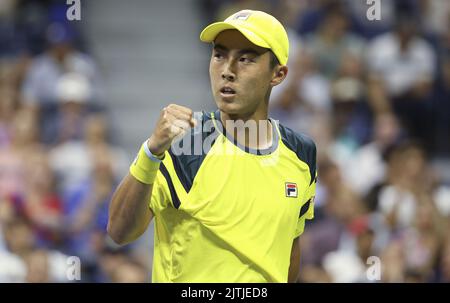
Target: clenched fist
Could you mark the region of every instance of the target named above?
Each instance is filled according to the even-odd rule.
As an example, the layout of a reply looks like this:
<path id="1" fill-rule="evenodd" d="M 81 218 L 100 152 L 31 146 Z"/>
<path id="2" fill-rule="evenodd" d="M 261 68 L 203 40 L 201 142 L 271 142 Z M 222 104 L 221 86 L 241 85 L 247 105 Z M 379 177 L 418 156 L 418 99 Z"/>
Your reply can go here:
<path id="1" fill-rule="evenodd" d="M 147 143 L 150 151 L 157 156 L 163 155 L 165 151 L 169 149 L 174 139 L 180 136 L 183 136 L 188 129 L 195 126 L 197 123 L 193 117 L 193 111 L 186 107 L 174 104 L 171 104 L 162 110 L 154 131 Z"/>

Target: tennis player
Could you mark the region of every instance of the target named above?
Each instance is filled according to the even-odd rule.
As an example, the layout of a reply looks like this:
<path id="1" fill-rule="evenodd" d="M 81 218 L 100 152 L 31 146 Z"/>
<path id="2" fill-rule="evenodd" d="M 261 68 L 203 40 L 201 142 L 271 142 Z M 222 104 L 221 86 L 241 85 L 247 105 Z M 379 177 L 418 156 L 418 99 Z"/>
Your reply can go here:
<path id="1" fill-rule="evenodd" d="M 284 26 L 271 15 L 260 11 L 245 10 L 233 14 L 224 21 L 211 24 L 202 31 L 200 38 L 202 42 L 213 43 L 209 70 L 213 95 L 218 109 L 214 112 L 204 112 L 197 117 L 192 110 L 180 105 L 171 104 L 163 109 L 152 135 L 143 144 L 127 175 L 115 191 L 110 207 L 108 233 L 116 243 L 125 244 L 135 240 L 144 233 L 153 217 L 155 221 L 154 250 L 152 280 L 156 282 L 295 282 L 299 273 L 300 251 L 298 240 L 304 229 L 306 219 L 312 219 L 316 179 L 316 147 L 312 140 L 287 128 L 268 117 L 268 106 L 271 89 L 286 79 L 289 42 Z"/>

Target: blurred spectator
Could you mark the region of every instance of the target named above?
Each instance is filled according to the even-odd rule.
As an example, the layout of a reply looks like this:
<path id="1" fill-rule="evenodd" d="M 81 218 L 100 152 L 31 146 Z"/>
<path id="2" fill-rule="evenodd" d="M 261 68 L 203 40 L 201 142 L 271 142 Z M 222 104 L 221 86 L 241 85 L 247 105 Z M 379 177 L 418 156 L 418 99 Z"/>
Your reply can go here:
<path id="1" fill-rule="evenodd" d="M 0 41 L 3 41 L 0 45 L 0 57 L 13 57 L 17 55 L 30 52 L 34 54 L 42 50 L 44 43 L 42 32 L 45 28 L 47 21 L 46 6 L 51 0 L 34 1 L 20 0 L 4 0 L 0 2 Z"/>
<path id="2" fill-rule="evenodd" d="M 439 67 L 437 83 L 433 95 L 433 110 L 432 115 L 434 119 L 433 124 L 435 131 L 433 136 L 437 149 L 437 156 L 446 157 L 450 154 L 450 119 L 447 118 L 450 116 L 450 38 L 450 11 L 448 14 L 447 30 L 443 34 L 439 36 L 438 43 Z"/>
<path id="3" fill-rule="evenodd" d="M 383 157 L 388 148 L 397 142 L 400 136 L 400 127 L 395 116 L 386 113 L 377 116 L 375 120 L 373 140 L 367 144 L 361 147 L 346 161 L 342 163 L 341 168 L 346 181 L 354 190 L 363 195 L 366 195 L 370 189 L 385 178 L 385 163 Z"/>
<path id="4" fill-rule="evenodd" d="M 47 246 L 55 246 L 61 243 L 61 231 L 63 226 L 62 215 L 62 202 L 56 190 L 56 181 L 48 161 L 48 157 L 45 151 L 35 150 L 32 154 L 27 157 L 27 166 L 25 169 L 25 179 L 26 185 L 24 193 L 16 201 L 16 207 L 31 223 L 38 241 Z"/>
<path id="5" fill-rule="evenodd" d="M 90 56 L 77 50 L 78 33 L 65 19 L 66 6 L 52 1 L 12 1 L 0 2 L 0 58 L 0 282 L 67 282 L 67 256 L 59 250 L 81 257 L 83 281 L 136 281 L 143 282 L 148 280 L 148 269 L 131 260 L 133 252 L 123 251 L 124 263 L 114 267 L 115 273 L 105 277 L 99 274 L 103 251 L 110 245 L 105 236 L 109 200 L 118 175 L 123 176 L 128 169 L 129 161 L 123 150 L 109 144 L 108 139 L 110 128 L 103 113 L 97 113 L 101 108 L 97 101 L 101 100 L 101 85 L 96 65 Z"/>
<path id="6" fill-rule="evenodd" d="M 439 271 L 440 277 L 439 282 L 448 283 L 450 283 L 450 237 L 447 236 L 447 237 L 443 245 L 442 251 L 440 256 L 439 265 Z"/>
<path id="7" fill-rule="evenodd" d="M 297 58 L 291 58 L 292 66 L 289 77 L 286 81 L 286 84 L 278 89 L 276 94 L 274 94 L 271 104 L 271 115 L 289 127 L 297 131 L 309 132 L 311 127 L 315 127 L 315 121 L 328 114 L 331 109 L 330 90 L 330 82 L 318 71 L 317 66 L 311 57 L 306 55 L 304 51 L 300 50 Z"/>
<path id="8" fill-rule="evenodd" d="M 116 268 L 114 270 L 112 274 L 112 279 L 111 279 L 113 283 L 141 283 L 148 282 L 149 278 L 147 270 L 140 264 L 131 260 L 127 260 L 121 264 Z"/>
<path id="9" fill-rule="evenodd" d="M 421 15 L 423 16 L 423 26 L 425 34 L 441 36 L 447 33 L 450 25 L 450 3 L 445 0 L 420 0 L 419 3 Z"/>
<path id="10" fill-rule="evenodd" d="M 412 225 L 412 221 L 416 214 L 417 200 L 420 195 L 429 191 L 432 184 L 432 179 L 431 172 L 426 167 L 426 161 L 424 152 L 417 144 L 406 142 L 393 147 L 388 153 L 387 158 L 387 169 L 385 178 L 380 185 L 374 187 L 369 194 L 368 203 L 369 209 L 378 210 L 385 215 L 389 225 L 393 230 L 405 228 Z"/>
<path id="11" fill-rule="evenodd" d="M 22 109 L 16 113 L 12 120 L 11 131 L 11 137 L 12 139 L 9 145 L 0 148 L 0 197 L 9 197 L 21 194 L 24 192 L 25 182 L 25 170 L 24 166 L 25 160 L 28 154 L 32 154 L 34 150 L 38 150 L 43 147 L 38 143 L 38 126 L 36 118 L 29 110 Z"/>
<path id="12" fill-rule="evenodd" d="M 99 97 L 99 75 L 95 64 L 89 56 L 78 51 L 73 47 L 74 34 L 73 29 L 64 23 L 52 23 L 47 30 L 46 35 L 49 46 L 45 53 L 34 59 L 24 83 L 23 89 L 24 99 L 27 104 L 40 107 L 44 104 L 57 102 L 58 98 L 56 84 L 61 75 L 71 72 L 78 73 L 86 77 L 92 83 L 93 91 L 90 97 L 97 100 Z"/>
<path id="13" fill-rule="evenodd" d="M 0 283 L 18 283 L 25 282 L 26 266 L 22 260 L 17 256 L 6 251 L 0 250 Z"/>
<path id="14" fill-rule="evenodd" d="M 78 140 L 69 140 L 53 148 L 50 152 L 51 165 L 58 177 L 61 192 L 70 191 L 73 186 L 77 186 L 88 178 L 92 171 L 94 159 L 93 152 L 99 149 L 106 149 L 112 158 L 112 169 L 115 177 L 121 176 L 128 170 L 129 164 L 129 160 L 123 149 L 108 143 L 108 134 L 109 128 L 107 118 L 104 114 L 96 113 L 83 117 L 83 132 L 82 141 Z"/>
<path id="15" fill-rule="evenodd" d="M 12 139 L 11 128 L 12 121 L 17 110 L 19 106 L 18 95 L 15 89 L 13 81 L 13 64 L 9 64 L 0 62 L 0 148 L 4 147 L 7 145 L 9 145 Z"/>
<path id="16" fill-rule="evenodd" d="M 50 282 L 48 268 L 49 270 L 49 265 L 47 257 L 46 252 L 41 250 L 36 250 L 31 252 L 25 257 L 25 261 L 27 268 L 26 282 L 31 283 L 46 283 Z"/>
<path id="17" fill-rule="evenodd" d="M 321 267 L 308 264 L 302 264 L 299 278 L 298 282 L 301 283 L 330 283 L 333 281 L 332 280 L 328 273 Z"/>
<path id="18" fill-rule="evenodd" d="M 106 249 L 101 253 L 98 264 L 99 262 L 98 278 L 104 281 L 112 282 L 113 278 L 114 272 L 120 265 L 126 261 L 126 255 L 122 252 L 115 250 Z"/>
<path id="19" fill-rule="evenodd" d="M 5 244 L 4 248 L 0 249 L 1 261 L 4 262 L 10 261 L 11 263 L 0 265 L 0 279 L 5 278 L 2 282 L 68 282 L 66 277 L 67 267 L 67 256 L 56 250 L 48 250 L 39 248 L 38 244 L 35 239 L 32 227 L 28 221 L 20 217 L 15 217 L 6 222 L 1 223 Z"/>
<path id="20" fill-rule="evenodd" d="M 60 226 L 59 216 L 60 210 L 60 202 L 54 190 L 52 174 L 48 167 L 45 154 L 41 147 L 37 145 L 29 131 L 33 124 L 30 120 L 26 120 L 29 115 L 22 116 L 23 112 L 17 115 L 15 125 L 19 125 L 24 126 L 23 132 L 16 132 L 14 138 L 13 145 L 9 148 L 0 151 L 0 164 L 2 175 L 0 181 L 0 222 L 6 223 L 13 221 L 17 218 L 22 218 L 26 219 L 33 230 L 34 241 L 41 245 L 57 245 Z M 30 164 L 25 167 L 24 163 Z M 27 121 L 32 123 L 27 125 Z"/>
<path id="21" fill-rule="evenodd" d="M 367 1 L 358 1 L 346 0 L 345 3 L 352 21 L 352 30 L 364 37 L 369 39 L 386 32 L 392 28 L 395 22 L 397 7 L 398 0 L 383 0 L 381 5 L 379 7 L 381 20 L 370 20 L 367 18 L 367 14 L 369 6 Z"/>
<path id="22" fill-rule="evenodd" d="M 424 97 L 429 90 L 436 69 L 435 64 L 436 59 L 435 54 L 430 44 L 421 37 L 417 27 L 417 21 L 411 16 L 400 15 L 397 21 L 395 31 L 387 33 L 376 38 L 370 43 L 367 58 L 368 67 L 373 76 L 378 78 L 382 81 L 388 96 L 392 98 L 400 98 L 410 93 L 414 97 Z"/>
<path id="23" fill-rule="evenodd" d="M 429 131 L 431 108 L 429 97 L 436 71 L 436 55 L 431 45 L 420 35 L 417 18 L 412 15 L 400 14 L 397 18 L 395 30 L 375 38 L 368 47 L 367 60 L 371 91 L 371 105 L 376 113 L 392 109 L 399 118 L 411 136 L 421 140 L 429 145 Z"/>
<path id="24" fill-rule="evenodd" d="M 349 189 L 343 182 L 338 166 L 327 160 L 323 160 L 319 166 L 319 177 L 320 183 L 318 191 L 317 190 L 315 217 L 317 221 L 309 227 L 303 236 L 304 250 L 303 248 L 302 259 L 306 264 L 319 264 L 324 256 L 329 252 L 337 250 L 340 245 L 345 245 L 342 241 L 344 235 L 348 233 L 348 228 L 353 220 L 366 213 L 364 206 L 359 196 Z"/>
<path id="25" fill-rule="evenodd" d="M 15 218 L 12 216 L 5 216 L 4 209 L 0 221 L 0 231 L 2 232 L 2 236 L 0 239 L 0 280 L 3 282 L 24 282 L 26 273 L 26 266 L 22 259 L 23 256 L 30 251 L 34 245 L 33 237 L 27 224 L 27 223 L 20 219 Z"/>
<path id="26" fill-rule="evenodd" d="M 124 251 L 115 251 L 107 249 L 101 253 L 101 257 L 99 260 L 99 267 L 98 271 L 99 277 L 105 281 L 115 283 L 140 283 L 149 282 L 151 275 L 148 274 L 148 268 L 133 258 L 128 257 Z"/>
<path id="27" fill-rule="evenodd" d="M 385 283 L 398 283 L 405 282 L 405 264 L 404 251 L 399 241 L 391 241 L 385 248 L 381 256 L 383 272 L 382 270 L 381 281 Z"/>
<path id="28" fill-rule="evenodd" d="M 316 31 L 302 37 L 300 51 L 291 54 L 291 64 L 290 75 L 284 86 L 274 96 L 274 102 L 272 110 L 273 115 L 295 130 L 310 133 L 319 116 L 328 115 L 334 110 L 338 115 L 334 115 L 332 122 L 335 133 L 339 133 L 351 122 L 349 117 L 362 97 L 364 91 L 363 84 L 360 79 L 362 74 L 362 52 L 364 48 L 364 41 L 353 34 L 349 30 L 349 19 L 342 6 L 337 2 L 325 2 L 323 9 L 323 21 Z"/>
<path id="29" fill-rule="evenodd" d="M 55 86 L 56 92 L 56 97 L 58 102 L 56 112 L 52 119 L 47 119 L 43 125 L 43 141 L 52 144 L 60 144 L 70 140 L 81 140 L 83 133 L 83 129 L 85 122 L 85 116 L 88 111 L 89 100 L 91 99 L 92 89 L 91 85 L 86 77 L 80 74 L 74 73 L 67 73 L 60 76 Z"/>
<path id="30" fill-rule="evenodd" d="M 371 116 L 367 105 L 366 94 L 366 84 L 364 80 L 361 58 L 348 53 L 341 60 L 341 64 L 337 74 L 330 84 L 330 96 L 332 101 L 333 121 L 334 132 L 338 141 L 354 141 L 350 144 L 359 145 L 367 141 L 370 131 Z"/>
<path id="31" fill-rule="evenodd" d="M 309 231 L 305 233 L 302 243 L 304 248 L 302 259 L 305 265 L 314 266 L 316 271 L 324 270 L 324 274 L 330 278 L 332 282 L 359 282 L 365 280 L 366 261 L 368 257 L 376 253 L 375 232 L 378 218 L 365 215 L 366 211 L 362 206 L 363 205 L 359 198 L 347 189 L 339 189 L 337 194 L 328 200 L 326 207 L 326 216 L 314 225 L 310 226 Z"/>
<path id="32" fill-rule="evenodd" d="M 296 70 L 296 66 L 297 64 L 295 59 L 299 57 L 303 46 L 301 39 L 295 28 L 297 19 L 304 6 L 303 1 L 287 0 L 276 1 L 273 15 L 284 25 L 289 39 L 289 55 L 290 59 L 287 64 L 290 72 Z M 274 87 L 271 93 L 270 100 L 272 102 L 278 102 L 282 94 L 286 95 L 285 91 L 291 89 L 290 87 L 294 81 L 292 77 L 288 77 L 285 81 Z M 286 99 L 286 96 L 282 97 Z"/>
<path id="33" fill-rule="evenodd" d="M 56 92 L 58 100 L 60 103 L 60 112 L 61 118 L 57 128 L 61 129 L 56 137 L 58 138 L 58 143 L 73 139 L 79 139 L 81 138 L 83 122 L 83 117 L 85 109 L 85 103 L 89 101 L 91 97 L 92 90 L 91 86 L 86 77 L 80 74 L 73 73 L 69 73 L 61 76 L 56 85 Z"/>
<path id="34" fill-rule="evenodd" d="M 51 283 L 72 282 L 67 279 L 66 273 L 68 268 L 67 263 L 68 256 L 56 251 L 51 251 L 40 249 L 36 249 L 27 254 L 24 259 L 27 269 L 27 273 L 25 278 L 25 282 L 30 283 Z"/>
<path id="35" fill-rule="evenodd" d="M 31 227 L 29 223 L 24 219 L 20 217 L 10 217 L 7 221 L 3 221 L 2 227 L 3 235 L 5 243 L 5 248 L 12 253 L 19 256 L 23 256 L 30 251 L 35 247 L 35 240 L 33 236 Z"/>
<path id="36" fill-rule="evenodd" d="M 425 200 L 419 203 L 417 209 L 417 214 L 414 220 L 414 225 L 406 229 L 395 237 L 385 246 L 382 253 L 383 269 L 384 269 L 382 277 L 384 282 L 431 282 L 436 281 L 436 277 L 435 267 L 438 263 L 439 251 L 444 231 L 442 222 L 431 200 Z"/>
<path id="37" fill-rule="evenodd" d="M 303 5 L 302 13 L 299 15 L 297 23 L 297 30 L 299 34 L 304 35 L 313 32 L 318 28 L 325 18 L 327 7 L 339 3 L 345 9 L 348 14 L 352 31 L 366 38 L 373 38 L 373 37 L 389 30 L 393 25 L 395 18 L 395 14 L 399 0 L 383 0 L 383 4 L 380 7 L 380 12 L 381 20 L 374 21 L 367 18 L 367 12 L 370 5 L 364 1 L 340 0 L 328 0 L 310 1 L 306 0 L 304 1 L 300 1 Z"/>
<path id="38" fill-rule="evenodd" d="M 433 270 L 438 260 L 438 254 L 443 234 L 443 222 L 438 213 L 433 202 L 430 198 L 425 196 L 418 204 L 415 218 L 413 224 L 405 233 L 402 239 L 403 247 L 405 254 L 406 279 L 409 278 L 408 273 L 414 273 L 413 278 L 418 282 L 431 282 L 435 278 Z"/>
<path id="39" fill-rule="evenodd" d="M 93 166 L 89 176 L 84 182 L 77 184 L 77 186 L 65 194 L 64 204 L 65 226 L 67 237 L 66 250 L 72 254 L 82 257 L 84 262 L 95 263 L 99 252 L 103 249 L 104 241 L 97 241 L 98 237 L 103 240 L 106 235 L 106 227 L 108 219 L 108 209 L 111 196 L 117 184 L 112 168 L 113 158 L 106 146 L 97 146 L 92 152 L 92 156 Z"/>
<path id="40" fill-rule="evenodd" d="M 15 110 L 15 104 L 14 91 L 10 88 L 4 87 L 0 87 L 0 147 L 2 147 L 10 144 L 11 138 L 11 120 L 13 119 Z"/>
<path id="41" fill-rule="evenodd" d="M 441 184 L 436 184 L 433 191 L 433 199 L 435 202 L 436 208 L 438 209 L 439 213 L 442 217 L 445 217 L 450 218 L 450 187 L 441 181 Z"/>
<path id="42" fill-rule="evenodd" d="M 303 5 L 302 11 L 298 17 L 296 28 L 298 32 L 302 36 L 312 32 L 316 31 L 319 25 L 323 21 L 324 12 L 326 11 L 326 7 L 337 1 L 331 0 L 325 0 L 311 1 L 305 0 L 307 1 L 300 1 Z"/>
<path id="43" fill-rule="evenodd" d="M 341 4 L 334 2 L 326 7 L 324 19 L 315 33 L 305 36 L 305 42 L 306 54 L 312 57 L 317 66 L 320 73 L 330 80 L 336 76 L 345 59 L 351 58 L 360 61 L 362 57 L 362 53 L 364 46 L 364 41 L 360 38 L 349 31 L 349 19 L 348 15 Z"/>

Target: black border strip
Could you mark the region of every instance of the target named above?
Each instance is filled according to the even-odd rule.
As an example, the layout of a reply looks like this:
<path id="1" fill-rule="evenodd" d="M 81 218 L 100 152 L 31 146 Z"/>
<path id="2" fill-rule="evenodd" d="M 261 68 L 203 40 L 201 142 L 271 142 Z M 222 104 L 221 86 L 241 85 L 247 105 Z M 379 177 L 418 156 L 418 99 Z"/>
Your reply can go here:
<path id="1" fill-rule="evenodd" d="M 171 196 L 174 207 L 177 209 L 179 208 L 181 203 L 178 196 L 176 192 L 172 181 L 168 171 L 164 164 L 161 161 L 160 170 L 161 172 L 167 181 Z"/>
<path id="2" fill-rule="evenodd" d="M 185 173 L 182 167 L 176 158 L 173 154 L 171 149 L 168 150 L 169 154 L 172 160 L 173 165 L 178 178 L 186 191 L 188 194 L 192 186 L 192 183 L 188 176 Z"/>
<path id="3" fill-rule="evenodd" d="M 311 203 L 311 199 L 307 201 L 301 208 L 299 218 L 301 218 L 308 210 Z"/>

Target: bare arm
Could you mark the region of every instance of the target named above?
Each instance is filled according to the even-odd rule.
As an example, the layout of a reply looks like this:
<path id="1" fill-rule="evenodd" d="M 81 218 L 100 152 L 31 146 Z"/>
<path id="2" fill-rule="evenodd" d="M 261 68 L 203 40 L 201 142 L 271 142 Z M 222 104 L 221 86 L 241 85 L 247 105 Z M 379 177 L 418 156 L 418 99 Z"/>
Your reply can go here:
<path id="1" fill-rule="evenodd" d="M 144 233 L 152 219 L 153 215 L 148 205 L 148 201 L 150 200 L 153 185 L 143 184 L 132 176 L 129 172 L 124 178 L 114 193 L 111 201 L 108 225 L 108 233 L 115 242 L 119 244 L 125 244 L 135 240 Z"/>
<path id="2" fill-rule="evenodd" d="M 300 250 L 299 237 L 298 237 L 294 239 L 291 252 L 291 258 L 288 276 L 288 281 L 289 283 L 293 283 L 297 282 L 299 274 L 300 258 Z"/>
<path id="3" fill-rule="evenodd" d="M 121 244 L 129 243 L 135 240 L 144 233 L 152 219 L 153 214 L 148 205 L 151 197 L 153 184 L 144 184 L 128 173 L 114 192 L 110 206 L 107 231 L 110 236 L 116 243 Z M 162 155 L 169 149 L 174 138 L 185 132 L 189 127 L 193 127 L 195 123 L 192 110 L 182 106 L 172 104 L 162 110 L 154 132 L 147 142 L 150 151 L 155 155 Z"/>

